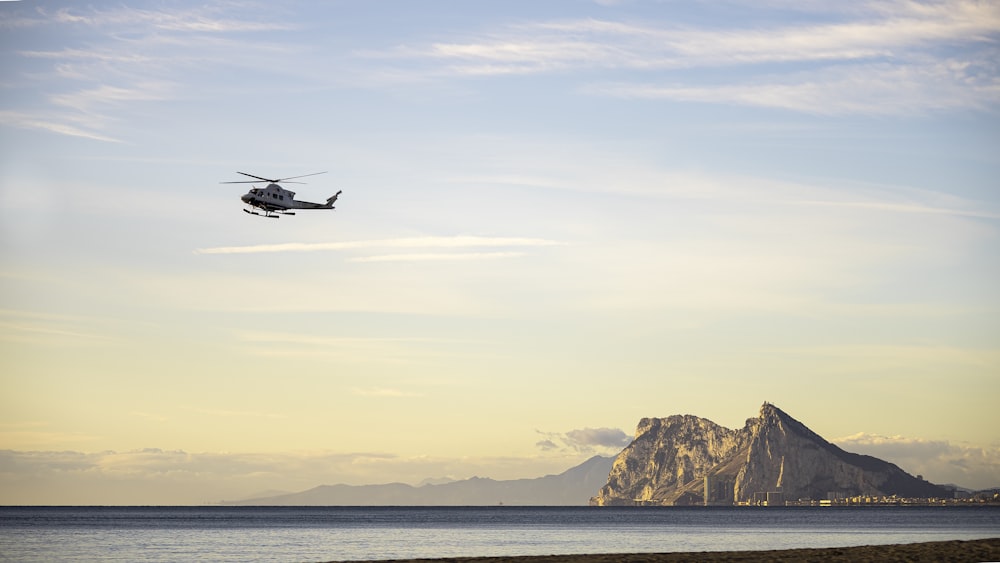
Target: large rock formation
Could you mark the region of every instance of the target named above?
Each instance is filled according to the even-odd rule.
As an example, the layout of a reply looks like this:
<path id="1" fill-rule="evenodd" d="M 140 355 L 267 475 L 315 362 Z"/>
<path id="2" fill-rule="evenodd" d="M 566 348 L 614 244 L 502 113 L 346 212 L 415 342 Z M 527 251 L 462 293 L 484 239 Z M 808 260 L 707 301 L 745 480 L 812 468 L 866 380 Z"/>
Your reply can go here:
<path id="1" fill-rule="evenodd" d="M 893 464 L 870 456 L 849 453 L 828 442 L 773 405 L 764 402 L 758 418 L 748 419 L 742 430 L 730 430 L 705 419 L 689 415 L 677 415 L 659 419 L 641 419 L 634 440 L 616 457 L 607 483 L 591 501 L 591 505 L 661 504 L 665 505 L 706 504 L 720 504 L 746 503 L 765 498 L 768 493 L 778 493 L 785 499 L 826 499 L 830 493 L 848 496 L 944 497 L 948 490 L 912 476 Z"/>

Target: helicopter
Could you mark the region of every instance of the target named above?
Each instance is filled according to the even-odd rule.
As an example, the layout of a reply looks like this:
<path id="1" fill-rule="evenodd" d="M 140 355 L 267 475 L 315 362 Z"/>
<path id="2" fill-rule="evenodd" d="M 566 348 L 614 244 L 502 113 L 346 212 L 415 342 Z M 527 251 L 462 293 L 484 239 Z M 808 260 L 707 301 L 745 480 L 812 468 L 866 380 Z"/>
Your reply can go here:
<path id="1" fill-rule="evenodd" d="M 261 182 L 268 182 L 264 188 L 253 187 L 245 194 L 241 196 L 241 200 L 249 206 L 244 212 L 254 215 L 271 218 L 277 218 L 281 215 L 296 215 L 291 209 L 334 209 L 333 205 L 341 193 L 341 191 L 326 199 L 326 204 L 303 201 L 294 199 L 295 192 L 282 188 L 278 183 L 305 183 L 290 181 L 295 179 L 327 173 L 321 172 L 284 178 L 271 179 L 237 171 L 237 173 L 255 179 L 250 181 L 238 181 L 220 182 L 224 184 L 246 183 L 253 184 Z"/>

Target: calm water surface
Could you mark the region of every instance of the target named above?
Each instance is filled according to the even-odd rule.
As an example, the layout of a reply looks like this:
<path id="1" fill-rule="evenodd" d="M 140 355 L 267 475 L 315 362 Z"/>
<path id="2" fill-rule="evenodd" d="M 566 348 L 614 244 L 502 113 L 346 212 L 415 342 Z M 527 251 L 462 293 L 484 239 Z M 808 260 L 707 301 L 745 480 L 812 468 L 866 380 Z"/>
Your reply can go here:
<path id="1" fill-rule="evenodd" d="M 829 547 L 1000 537 L 1000 507 L 739 508 L 427 507 L 0 507 L 0 561 L 317 561 L 459 556 L 746 550 Z"/>

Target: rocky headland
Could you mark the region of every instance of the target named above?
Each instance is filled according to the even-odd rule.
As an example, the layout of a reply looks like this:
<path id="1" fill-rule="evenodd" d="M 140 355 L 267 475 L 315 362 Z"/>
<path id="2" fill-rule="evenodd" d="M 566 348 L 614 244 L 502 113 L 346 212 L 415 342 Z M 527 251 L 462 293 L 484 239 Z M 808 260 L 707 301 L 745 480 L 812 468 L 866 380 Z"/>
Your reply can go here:
<path id="1" fill-rule="evenodd" d="M 821 500 L 857 497 L 943 498 L 951 495 L 950 490 L 911 475 L 892 463 L 869 456 L 850 453 L 830 443 L 774 405 L 764 402 L 758 417 L 748 419 L 743 429 L 731 430 L 706 419 L 690 415 L 676 415 L 665 418 L 645 418 L 640 421 L 633 441 L 615 459 L 607 482 L 589 502 L 594 506 L 651 505 L 694 505 L 775 504 L 802 499 Z"/>

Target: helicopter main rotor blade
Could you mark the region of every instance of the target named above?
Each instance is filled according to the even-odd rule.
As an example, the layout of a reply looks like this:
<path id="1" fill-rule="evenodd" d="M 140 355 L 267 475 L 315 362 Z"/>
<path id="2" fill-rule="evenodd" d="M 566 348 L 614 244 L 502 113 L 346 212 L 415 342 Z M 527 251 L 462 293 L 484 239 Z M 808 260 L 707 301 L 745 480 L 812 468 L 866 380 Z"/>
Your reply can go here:
<path id="1" fill-rule="evenodd" d="M 258 181 L 254 180 L 256 181 L 230 181 L 220 182 L 220 184 L 242 184 L 240 183 L 255 184 L 259 183 L 262 181 Z"/>
<path id="2" fill-rule="evenodd" d="M 253 181 L 230 181 L 220 182 L 220 184 L 258 184 L 262 181 L 255 180 Z M 305 184 L 305 182 L 289 181 L 278 180 L 276 181 L 266 180 L 266 182 L 273 183 L 284 183 Z"/>
<path id="3" fill-rule="evenodd" d="M 237 181 L 219 182 L 225 184 L 252 183 L 266 182 L 275 184 L 280 183 L 286 183 L 305 184 L 302 182 L 288 181 L 294 179 L 322 174 L 327 172 L 320 172 L 285 178 L 273 179 L 269 179 L 243 172 L 237 171 L 237 173 L 246 176 L 257 179 L 253 181 Z"/>
<path id="4" fill-rule="evenodd" d="M 320 172 L 303 175 L 285 178 L 277 180 L 272 181 L 276 183 L 279 182 L 284 182 L 288 180 L 317 175 L 323 174 L 327 173 L 325 171 L 324 172 Z"/>
<path id="5" fill-rule="evenodd" d="M 238 171 L 236 173 L 246 176 L 253 178 L 254 178 L 260 181 L 264 181 L 274 183 L 281 181 L 279 180 L 274 180 L 265 178 L 250 174 Z"/>

